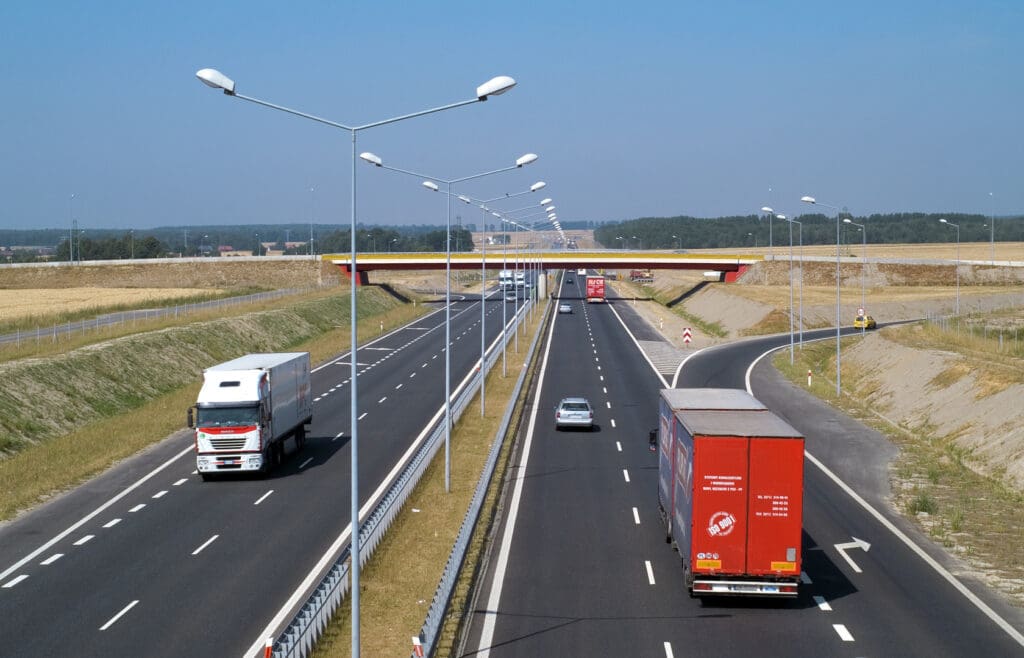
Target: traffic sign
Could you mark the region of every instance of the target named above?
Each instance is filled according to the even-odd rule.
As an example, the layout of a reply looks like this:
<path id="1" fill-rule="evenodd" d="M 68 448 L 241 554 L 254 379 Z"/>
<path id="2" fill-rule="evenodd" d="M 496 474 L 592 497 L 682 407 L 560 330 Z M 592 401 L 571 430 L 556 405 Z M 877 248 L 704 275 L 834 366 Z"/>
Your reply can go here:
<path id="1" fill-rule="evenodd" d="M 683 339 L 684 343 L 688 345 L 692 339 L 692 335 L 690 327 L 686 327 L 683 332 Z"/>

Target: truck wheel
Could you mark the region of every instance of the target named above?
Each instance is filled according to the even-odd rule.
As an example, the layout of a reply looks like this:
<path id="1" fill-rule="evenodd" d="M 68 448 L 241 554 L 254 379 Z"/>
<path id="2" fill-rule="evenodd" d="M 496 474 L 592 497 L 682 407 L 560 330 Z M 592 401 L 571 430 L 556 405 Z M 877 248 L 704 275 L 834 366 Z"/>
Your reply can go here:
<path id="1" fill-rule="evenodd" d="M 200 472 L 201 480 L 204 482 L 208 482 L 212 480 L 213 479 L 213 475 L 211 473 L 203 472 L 201 474 Z"/>
<path id="2" fill-rule="evenodd" d="M 305 432 L 304 426 L 300 426 L 294 433 L 296 449 L 298 451 L 302 450 L 305 444 L 306 437 Z"/>

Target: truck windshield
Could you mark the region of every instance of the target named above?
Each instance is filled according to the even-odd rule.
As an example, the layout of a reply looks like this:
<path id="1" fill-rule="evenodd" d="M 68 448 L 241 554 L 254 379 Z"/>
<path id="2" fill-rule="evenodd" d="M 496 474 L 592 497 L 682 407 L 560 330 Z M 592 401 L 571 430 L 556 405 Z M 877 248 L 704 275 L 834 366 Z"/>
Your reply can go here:
<path id="1" fill-rule="evenodd" d="M 199 407 L 197 415 L 197 425 L 204 427 L 250 425 L 258 424 L 259 406 L 250 406 L 246 407 Z"/>

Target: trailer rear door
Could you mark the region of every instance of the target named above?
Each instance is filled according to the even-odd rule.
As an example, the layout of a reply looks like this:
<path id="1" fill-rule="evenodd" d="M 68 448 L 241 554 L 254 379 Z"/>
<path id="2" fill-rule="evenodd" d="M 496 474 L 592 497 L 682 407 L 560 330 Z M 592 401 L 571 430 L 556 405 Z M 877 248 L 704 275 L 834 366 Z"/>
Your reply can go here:
<path id="1" fill-rule="evenodd" d="M 750 442 L 750 512 L 748 522 L 747 571 L 752 575 L 773 575 L 786 576 L 799 575 L 801 559 L 802 505 L 803 489 L 803 454 L 804 442 L 802 438 L 752 438 Z"/>
<path id="2" fill-rule="evenodd" d="M 694 574 L 744 574 L 746 567 L 748 439 L 735 437 L 704 437 L 694 438 L 694 483 L 692 525 L 691 562 Z"/>

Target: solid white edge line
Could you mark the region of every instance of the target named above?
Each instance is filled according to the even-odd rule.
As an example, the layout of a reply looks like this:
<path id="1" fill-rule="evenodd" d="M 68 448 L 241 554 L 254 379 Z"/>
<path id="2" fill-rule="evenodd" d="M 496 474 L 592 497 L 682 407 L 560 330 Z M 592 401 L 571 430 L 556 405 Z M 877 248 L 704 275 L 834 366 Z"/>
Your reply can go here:
<path id="1" fill-rule="evenodd" d="M 47 566 L 54 563 L 62 557 L 63 557 L 64 553 L 56 553 L 40 563 L 40 565 Z"/>
<path id="2" fill-rule="evenodd" d="M 833 628 L 844 642 L 853 642 L 854 638 L 845 625 L 841 624 L 833 624 Z"/>
<path id="3" fill-rule="evenodd" d="M 812 598 L 820 610 L 827 612 L 832 610 L 830 605 L 823 596 L 818 595 L 814 595 Z"/>
<path id="4" fill-rule="evenodd" d="M 640 521 L 637 507 L 633 507 L 632 509 L 634 521 L 636 525 L 640 525 Z"/>
<path id="5" fill-rule="evenodd" d="M 652 564 L 649 560 L 645 560 L 645 567 L 648 579 L 650 585 L 656 585 L 655 580 L 653 572 Z"/>
<path id="6" fill-rule="evenodd" d="M 499 608 L 505 575 L 525 480 L 525 474 L 528 467 L 537 415 L 540 405 L 540 399 L 543 388 L 557 314 L 552 314 L 547 340 L 536 387 L 534 399 L 520 461 L 521 465 L 520 470 L 516 477 L 509 508 L 505 520 L 505 524 L 486 609 L 489 613 L 485 615 L 477 652 L 477 658 L 488 658 L 495 628 L 497 612 Z"/>
<path id="7" fill-rule="evenodd" d="M 253 503 L 254 505 L 258 505 L 271 495 L 274 491 L 275 490 L 269 490 Z"/>
<path id="8" fill-rule="evenodd" d="M 313 457 L 309 457 L 298 467 L 300 471 L 302 469 L 310 463 L 314 459 Z"/>
<path id="9" fill-rule="evenodd" d="M 671 643 L 666 641 L 663 644 L 666 658 L 674 658 L 674 656 L 672 648 Z"/>
<path id="10" fill-rule="evenodd" d="M 643 356 L 662 384 L 662 388 L 669 388 L 668 382 L 655 366 L 652 360 L 642 348 L 637 340 L 626 324 L 615 310 L 613 303 L 605 305 L 610 309 L 636 347 Z"/>
<path id="11" fill-rule="evenodd" d="M 130 603 L 113 617 L 105 624 L 98 629 L 101 631 L 105 631 L 115 623 L 125 614 L 129 611 L 136 605 L 139 603 L 139 600 L 135 600 Z"/>
<path id="12" fill-rule="evenodd" d="M 29 577 L 29 574 L 21 574 L 4 584 L 1 588 L 7 589 L 12 588 Z"/>
<path id="13" fill-rule="evenodd" d="M 1020 645 L 1024 647 L 1024 634 L 1009 623 L 962 583 L 881 513 L 852 489 L 852 488 L 809 452 L 806 449 L 803 455 L 842 490 L 944 579 L 980 611 L 998 626 Z M 754 396 L 750 380 L 752 371 L 759 361 L 775 351 L 787 349 L 789 345 L 783 345 L 765 352 L 752 362 L 746 373 L 746 391 Z"/>
<path id="14" fill-rule="evenodd" d="M 26 556 L 0 573 L 0 581 L 22 566 L 50 548 L 112 505 L 137 488 L 178 459 L 188 453 L 193 451 L 193 446 L 190 442 L 189 447 L 177 454 L 121 492 L 108 500 L 103 504 Z"/>
<path id="15" fill-rule="evenodd" d="M 216 540 L 219 536 L 219 534 L 215 534 L 209 539 L 193 551 L 191 555 L 195 556 L 197 555 Z"/>
<path id="16" fill-rule="evenodd" d="M 276 631 L 304 597 L 349 539 L 351 532 L 351 523 L 349 523 L 324 553 L 287 600 L 259 634 L 256 639 L 243 656 L 248 657 L 259 654 L 265 647 L 266 637 L 276 636 Z M 445 409 L 443 402 L 432 418 L 428 420 L 423 429 L 406 451 L 396 462 L 389 474 L 383 478 L 379 486 L 364 503 L 359 512 L 361 522 L 370 512 L 384 494 L 390 484 L 427 437 L 431 428 L 443 417 Z M 461 392 L 475 375 L 475 363 L 469 372 L 452 393 L 452 399 L 457 399 Z M 489 346 L 486 351 L 491 352 L 501 339 L 500 333 Z M 509 320 L 506 331 L 513 321 Z"/>

